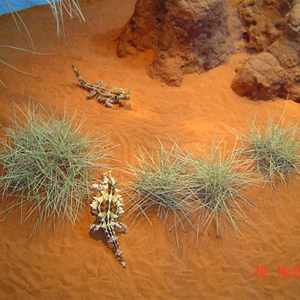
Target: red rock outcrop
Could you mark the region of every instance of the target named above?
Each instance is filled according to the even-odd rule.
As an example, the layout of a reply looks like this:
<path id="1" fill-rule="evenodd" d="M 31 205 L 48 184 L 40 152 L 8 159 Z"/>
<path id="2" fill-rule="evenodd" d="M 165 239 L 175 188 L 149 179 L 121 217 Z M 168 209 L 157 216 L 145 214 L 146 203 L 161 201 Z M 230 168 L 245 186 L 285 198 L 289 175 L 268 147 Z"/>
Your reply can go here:
<path id="1" fill-rule="evenodd" d="M 237 74 L 232 83 L 232 89 L 238 94 L 242 96 L 247 96 L 253 99 L 271 99 L 275 95 L 278 97 L 285 97 L 288 93 L 287 88 L 289 84 L 290 80 L 288 73 L 281 66 L 279 62 L 271 53 L 263 52 L 248 59 L 238 71 Z"/>
<path id="2" fill-rule="evenodd" d="M 149 49 L 153 49 L 154 55 L 153 62 L 148 68 L 148 73 L 151 77 L 159 79 L 170 85 L 179 86 L 182 81 L 183 73 L 202 72 L 217 66 L 223 63 L 231 50 L 228 44 L 227 9 L 225 0 L 180 0 L 176 1 L 168 0 L 138 0 L 133 15 L 122 31 L 117 50 L 119 56 L 124 56 Z"/>
<path id="3" fill-rule="evenodd" d="M 288 26 L 291 32 L 292 32 L 298 37 L 298 41 L 299 41 L 300 35 L 300 0 L 293 0 L 292 3 L 291 8 L 288 15 Z"/>
<path id="4" fill-rule="evenodd" d="M 152 50 L 154 54 L 152 63 L 147 69 L 148 74 L 153 78 L 159 79 L 170 85 L 180 86 L 184 74 L 195 72 L 200 73 L 215 67 L 223 63 L 234 48 L 238 51 L 246 51 L 249 55 L 249 59 L 239 68 L 232 84 L 232 89 L 240 95 L 247 96 L 253 99 L 288 98 L 300 102 L 300 0 L 240 0 L 238 4 L 223 0 L 137 0 L 134 13 L 128 23 L 124 26 L 118 43 L 117 52 L 120 57 L 135 54 L 139 51 Z M 244 48 L 240 46 L 234 47 L 238 36 L 236 32 L 240 32 L 240 39 L 244 38 Z M 237 13 L 242 23 L 236 22 Z M 234 12 L 227 8 L 232 6 L 236 8 Z"/>
<path id="5" fill-rule="evenodd" d="M 245 47 L 252 53 L 256 52 L 261 54 L 251 56 L 238 71 L 236 76 L 233 81 L 232 86 L 233 90 L 240 95 L 247 96 L 253 99 L 267 99 L 279 97 L 288 98 L 300 103 L 300 0 L 289 1 L 283 0 L 241 0 L 238 8 L 239 14 L 244 26 L 244 36 L 246 40 Z"/>
<path id="6" fill-rule="evenodd" d="M 240 18 L 244 25 L 244 36 L 247 42 L 245 46 L 248 50 L 261 51 L 265 51 L 269 45 L 271 45 L 276 40 L 281 37 L 286 26 L 287 20 L 286 15 L 290 8 L 289 1 L 283 0 L 262 0 L 258 1 L 254 0 L 242 0 L 237 7 Z"/>

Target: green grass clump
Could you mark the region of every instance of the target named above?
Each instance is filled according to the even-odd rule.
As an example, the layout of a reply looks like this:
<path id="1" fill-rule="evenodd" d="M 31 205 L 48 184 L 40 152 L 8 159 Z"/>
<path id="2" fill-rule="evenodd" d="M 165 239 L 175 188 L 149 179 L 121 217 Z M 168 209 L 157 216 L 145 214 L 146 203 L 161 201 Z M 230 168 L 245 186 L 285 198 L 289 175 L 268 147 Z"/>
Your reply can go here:
<path id="1" fill-rule="evenodd" d="M 241 233 L 237 225 L 237 221 L 252 224 L 247 219 L 244 210 L 246 206 L 255 208 L 254 204 L 244 196 L 244 190 L 250 186 L 257 183 L 251 165 L 251 161 L 240 158 L 235 150 L 229 153 L 226 152 L 225 147 L 220 144 L 216 145 L 212 143 L 210 149 L 200 149 L 199 155 L 190 154 L 186 154 L 184 158 L 186 166 L 186 173 L 189 178 L 191 196 L 194 200 L 193 210 L 199 212 L 197 227 L 197 233 L 204 228 L 204 233 L 212 224 L 216 229 L 217 236 L 221 236 L 221 231 L 223 220 L 228 221 L 236 233 Z"/>
<path id="2" fill-rule="evenodd" d="M 299 127 L 293 124 L 285 126 L 283 124 L 283 118 L 276 124 L 273 119 L 270 117 L 266 126 L 261 129 L 257 128 L 253 122 L 248 135 L 240 136 L 245 145 L 243 149 L 243 152 L 252 158 L 256 163 L 259 173 L 263 175 L 266 180 L 272 185 L 277 181 L 281 181 L 286 182 L 292 173 L 299 172 L 299 167 L 300 157 L 299 152 L 300 148 L 300 144 L 297 138 L 299 131 Z"/>
<path id="3" fill-rule="evenodd" d="M 135 211 L 137 207 L 139 211 L 138 215 L 142 213 L 147 217 L 145 213 L 149 208 L 157 209 L 157 213 L 162 219 L 166 220 L 172 212 L 174 217 L 175 223 L 180 222 L 181 224 L 182 217 L 187 211 L 187 189 L 182 177 L 181 174 L 183 170 L 183 164 L 179 157 L 179 145 L 174 141 L 172 141 L 172 146 L 168 150 L 165 145 L 159 141 L 159 145 L 151 154 L 144 148 L 140 148 L 138 153 L 137 160 L 138 166 L 128 165 L 128 172 L 132 178 L 127 185 L 128 192 L 134 203 L 129 212 Z"/>
<path id="4" fill-rule="evenodd" d="M 90 172 L 100 167 L 104 167 L 103 159 L 107 156 L 109 144 L 107 135 L 101 135 L 96 138 L 82 132 L 83 121 L 75 122 L 75 115 L 69 119 L 64 115 L 61 119 L 57 119 L 54 113 L 47 113 L 40 107 L 36 106 L 32 108 L 19 109 L 19 115 L 16 111 L 11 127 L 6 128 L 6 139 L 1 142 L 0 162 L 4 168 L 0 178 L 0 183 L 3 197 L 13 196 L 16 200 L 15 204 L 10 206 L 6 212 L 16 206 L 21 206 L 21 223 L 34 214 L 37 218 L 33 233 L 39 228 L 43 221 L 50 217 L 55 221 L 60 218 L 66 218 L 74 223 L 85 199 L 89 192 Z"/>
<path id="5" fill-rule="evenodd" d="M 158 147 L 154 153 L 149 153 L 146 149 L 139 150 L 137 160 L 138 166 L 129 166 L 129 172 L 133 177 L 127 186 L 134 202 L 131 212 L 139 209 L 138 215 L 153 207 L 157 208 L 159 216 L 167 218 L 171 212 L 175 216 L 174 223 L 171 228 L 175 228 L 176 237 L 178 241 L 176 225 L 180 225 L 184 228 L 185 221 L 196 231 L 198 237 L 202 230 L 206 231 L 211 225 L 215 225 L 217 235 L 220 237 L 224 221 L 228 221 L 235 232 L 240 233 L 237 222 L 242 222 L 253 225 L 248 219 L 245 212 L 246 207 L 255 210 L 255 205 L 246 197 L 244 191 L 250 186 L 258 183 L 251 159 L 241 158 L 235 148 L 232 152 L 227 153 L 221 143 L 216 146 L 213 142 L 210 149 L 201 149 L 199 155 L 182 150 L 174 140 L 172 146 L 169 150 L 160 142 Z"/>

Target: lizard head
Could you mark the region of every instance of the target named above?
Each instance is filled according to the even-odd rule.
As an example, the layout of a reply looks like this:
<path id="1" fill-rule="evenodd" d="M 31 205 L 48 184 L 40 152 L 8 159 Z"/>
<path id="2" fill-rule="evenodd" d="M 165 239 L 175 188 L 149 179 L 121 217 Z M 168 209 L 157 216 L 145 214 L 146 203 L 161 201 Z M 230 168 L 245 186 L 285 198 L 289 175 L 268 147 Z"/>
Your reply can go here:
<path id="1" fill-rule="evenodd" d="M 122 93 L 122 94 L 120 99 L 125 100 L 129 100 L 131 98 L 131 94 L 128 90 L 127 94 L 126 92 Z"/>

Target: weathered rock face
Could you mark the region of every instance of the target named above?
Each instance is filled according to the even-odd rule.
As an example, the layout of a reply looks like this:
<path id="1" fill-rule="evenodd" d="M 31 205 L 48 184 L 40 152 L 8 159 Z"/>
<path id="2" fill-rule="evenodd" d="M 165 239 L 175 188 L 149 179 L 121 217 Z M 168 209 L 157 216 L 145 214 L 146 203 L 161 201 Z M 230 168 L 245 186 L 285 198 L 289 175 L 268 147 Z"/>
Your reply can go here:
<path id="1" fill-rule="evenodd" d="M 136 4 L 134 13 L 129 21 L 123 29 L 118 43 L 117 50 L 119 56 L 122 57 L 132 54 L 136 54 L 138 50 L 139 51 L 143 51 L 149 49 L 157 48 L 158 42 L 158 34 L 162 25 L 165 13 L 165 9 L 162 0 L 138 0 Z"/>
<path id="2" fill-rule="evenodd" d="M 258 51 L 263 51 L 276 40 L 282 36 L 283 31 L 286 26 L 287 20 L 286 15 L 290 9 L 290 5 L 287 0 L 242 0 L 238 6 L 238 13 L 245 26 L 244 29 L 245 39 L 247 40 L 246 49 Z"/>
<path id="3" fill-rule="evenodd" d="M 230 50 L 227 40 L 228 36 L 226 2 L 221 0 L 138 0 L 133 15 L 128 23 L 123 29 L 118 45 L 118 56 L 124 56 L 148 49 L 154 50 L 154 59 L 152 64 L 148 69 L 148 73 L 151 77 L 159 79 L 170 85 L 179 86 L 182 81 L 183 73 L 202 72 L 212 68 L 224 62 Z"/>
<path id="4" fill-rule="evenodd" d="M 245 95 L 253 99 L 267 99 L 279 97 L 284 97 L 300 102 L 300 0 L 289 1 L 285 0 L 241 0 L 238 9 L 240 17 L 245 25 L 244 32 L 246 40 L 246 47 L 251 53 L 256 52 L 261 54 L 251 56 L 240 69 L 233 81 L 232 86 L 233 90 L 241 95 Z"/>
<path id="5" fill-rule="evenodd" d="M 272 54 L 264 52 L 257 55 L 251 58 L 245 62 L 238 72 L 232 83 L 232 89 L 238 94 L 242 96 L 246 96 L 256 100 L 266 99 L 267 100 L 273 98 L 275 94 L 279 97 L 286 97 L 288 93 L 287 88 L 290 82 L 290 79 L 287 73 L 281 66 L 279 62 Z"/>
<path id="6" fill-rule="evenodd" d="M 238 36 L 235 32 L 240 32 L 244 39 L 244 49 L 240 41 L 235 51 L 245 51 L 249 53 L 249 58 L 239 69 L 232 83 L 232 87 L 238 94 L 247 96 L 253 99 L 287 98 L 300 102 L 300 0 L 240 0 L 234 12 L 230 11 L 229 17 L 227 7 L 230 0 L 137 0 L 135 10 L 131 18 L 122 31 L 117 48 L 119 56 L 134 55 L 139 51 L 153 50 L 154 56 L 152 64 L 147 68 L 148 74 L 153 78 L 159 79 L 170 85 L 178 86 L 181 84 L 183 75 L 187 73 L 198 72 L 200 73 L 215 67 L 223 63 L 233 48 Z M 238 13 L 242 25 L 232 17 Z M 236 27 L 230 25 L 242 27 L 241 33 Z M 229 34 L 228 25 L 234 31 Z"/>
<path id="7" fill-rule="evenodd" d="M 298 37 L 298 41 L 299 41 L 300 35 L 300 0 L 293 0 L 292 3 L 291 8 L 288 15 L 288 26 L 291 32 L 292 32 Z"/>

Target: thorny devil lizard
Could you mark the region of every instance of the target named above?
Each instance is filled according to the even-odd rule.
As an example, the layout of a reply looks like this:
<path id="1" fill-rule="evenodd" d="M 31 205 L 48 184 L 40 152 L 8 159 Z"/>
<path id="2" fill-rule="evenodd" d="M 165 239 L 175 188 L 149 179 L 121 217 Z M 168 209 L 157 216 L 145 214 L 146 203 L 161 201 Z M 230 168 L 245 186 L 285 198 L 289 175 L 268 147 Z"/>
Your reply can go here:
<path id="1" fill-rule="evenodd" d="M 115 187 L 117 183 L 115 179 L 111 176 L 111 171 L 103 175 L 102 182 L 99 184 L 92 184 L 92 189 L 101 193 L 99 197 L 93 197 L 93 201 L 90 205 L 92 215 L 96 217 L 94 224 L 90 225 L 90 230 L 96 231 L 99 230 L 103 230 L 108 240 L 108 241 L 121 265 L 125 268 L 126 264 L 123 258 L 121 249 L 116 237 L 115 228 L 122 229 L 126 234 L 128 231 L 126 225 L 122 223 L 117 220 L 120 215 L 124 213 L 123 206 L 123 200 L 120 194 L 120 190 Z"/>
<path id="2" fill-rule="evenodd" d="M 110 108 L 114 108 L 113 107 L 114 104 L 118 104 L 126 109 L 130 109 L 130 106 L 127 106 L 124 102 L 123 104 L 122 100 L 128 100 L 132 97 L 131 96 L 130 92 L 125 92 L 122 88 L 116 87 L 111 87 L 105 86 L 103 82 L 101 81 L 97 82 L 94 84 L 92 84 L 83 79 L 74 65 L 72 65 L 72 67 L 77 78 L 81 86 L 89 92 L 87 98 L 90 99 L 96 96 L 100 103 L 104 103 L 106 107 Z"/>

